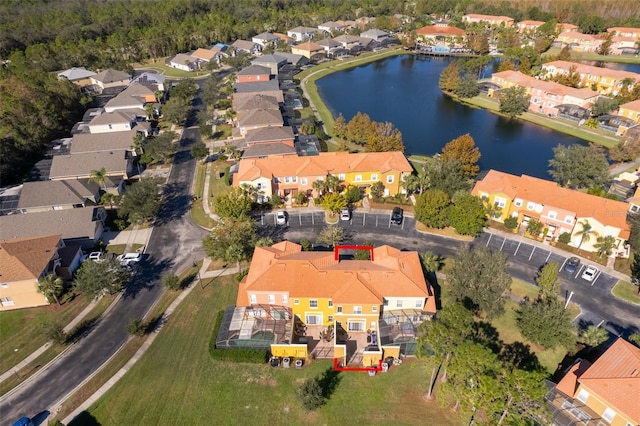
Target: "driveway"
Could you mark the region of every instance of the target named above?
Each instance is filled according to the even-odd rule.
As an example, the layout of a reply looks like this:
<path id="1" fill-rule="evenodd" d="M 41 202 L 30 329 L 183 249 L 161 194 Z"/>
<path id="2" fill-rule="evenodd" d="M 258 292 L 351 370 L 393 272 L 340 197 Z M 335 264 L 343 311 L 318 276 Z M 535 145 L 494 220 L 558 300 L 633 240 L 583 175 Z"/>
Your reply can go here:
<path id="1" fill-rule="evenodd" d="M 580 278 L 585 266 L 583 262 L 575 274 L 570 274 L 563 270 L 559 274 L 563 296 L 567 298 L 571 294 L 571 301 L 579 305 L 583 311 L 576 321 L 581 328 L 590 324 L 601 325 L 617 336 L 640 332 L 640 308 L 636 305 L 630 304 L 612 296 L 611 290 L 617 279 L 600 271 L 592 283 Z M 443 237 L 421 233 L 415 230 L 415 219 L 405 216 L 402 226 L 390 224 L 390 214 L 363 213 L 355 211 L 350 221 L 339 221 L 336 225 L 345 228 L 346 243 L 358 244 L 368 241 L 376 245 L 388 244 L 401 249 L 415 250 L 421 253 L 431 251 L 444 257 L 453 257 L 464 242 Z M 507 271 L 511 276 L 533 284 L 538 269 L 547 262 L 555 261 L 562 267 L 569 255 L 559 254 L 500 236 L 483 232 L 471 245 L 485 245 L 494 250 L 501 250 L 507 257 Z M 276 226 L 273 212 L 256 218 L 263 234 L 273 236 L 274 240 L 285 239 L 296 241 L 306 238 L 314 242 L 320 230 L 326 225 L 323 212 L 305 213 L 307 212 L 289 212 L 288 226 Z"/>

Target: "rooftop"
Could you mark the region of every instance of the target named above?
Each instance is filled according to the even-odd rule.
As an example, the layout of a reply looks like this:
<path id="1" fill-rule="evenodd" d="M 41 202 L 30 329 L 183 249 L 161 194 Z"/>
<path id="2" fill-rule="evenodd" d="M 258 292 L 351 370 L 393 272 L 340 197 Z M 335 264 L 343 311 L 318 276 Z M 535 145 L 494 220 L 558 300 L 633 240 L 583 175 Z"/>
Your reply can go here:
<path id="1" fill-rule="evenodd" d="M 34 279 L 38 279 L 45 270 L 50 261 L 56 254 L 56 250 L 61 238 L 61 234 L 40 237 L 3 240 L 0 241 L 0 280 L 3 282 L 10 282 Z"/>

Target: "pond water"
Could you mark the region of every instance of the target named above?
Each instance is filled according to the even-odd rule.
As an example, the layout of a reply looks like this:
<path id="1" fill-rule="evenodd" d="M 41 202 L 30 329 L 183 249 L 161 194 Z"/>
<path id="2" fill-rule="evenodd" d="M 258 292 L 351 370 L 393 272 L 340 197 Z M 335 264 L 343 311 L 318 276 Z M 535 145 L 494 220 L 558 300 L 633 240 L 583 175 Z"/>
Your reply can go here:
<path id="1" fill-rule="evenodd" d="M 449 64 L 449 59 L 433 58 L 421 58 L 411 55 L 401 55 L 332 74 L 317 81 L 319 93 L 335 118 L 341 113 L 348 122 L 358 111 L 368 114 L 372 120 L 392 122 L 402 133 L 407 154 L 417 154 L 432 155 L 440 151 L 448 141 L 470 132 L 482 154 L 479 164 L 482 170 L 495 169 L 514 174 L 525 174 L 548 179 L 548 162 L 553 156 L 552 148 L 560 144 L 585 143 L 582 140 L 523 121 L 506 119 L 484 110 L 464 106 L 442 94 L 438 86 L 439 74 Z M 491 75 L 489 69 L 483 77 Z"/>

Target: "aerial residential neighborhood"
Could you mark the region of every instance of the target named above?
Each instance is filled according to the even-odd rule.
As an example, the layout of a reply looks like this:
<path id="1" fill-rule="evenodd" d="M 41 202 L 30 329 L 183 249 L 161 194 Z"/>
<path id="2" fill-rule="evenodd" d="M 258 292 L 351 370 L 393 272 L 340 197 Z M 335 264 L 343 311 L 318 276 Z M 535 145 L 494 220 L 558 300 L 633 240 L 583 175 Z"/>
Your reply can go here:
<path id="1" fill-rule="evenodd" d="M 0 5 L 0 68 L 2 160 L 0 172 L 0 425 L 167 424 L 344 424 L 512 424 L 640 426 L 640 13 L 635 2 L 573 1 L 566 8 L 536 0 L 526 5 L 484 0 L 477 2 L 250 2 L 104 1 Z"/>

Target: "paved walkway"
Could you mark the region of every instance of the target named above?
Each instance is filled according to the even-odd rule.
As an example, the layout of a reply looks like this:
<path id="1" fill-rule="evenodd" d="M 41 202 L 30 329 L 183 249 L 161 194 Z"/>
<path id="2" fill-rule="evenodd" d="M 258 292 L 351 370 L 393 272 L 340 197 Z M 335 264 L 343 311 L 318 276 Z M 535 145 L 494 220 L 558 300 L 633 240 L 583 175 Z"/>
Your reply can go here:
<path id="1" fill-rule="evenodd" d="M 167 309 L 158 323 L 158 326 L 152 331 L 143 344 L 128 362 L 112 377 L 102 386 L 63 420 L 63 424 L 69 424 L 73 419 L 92 405 L 123 377 L 144 354 L 148 350 L 171 315 L 179 305 L 190 293 L 193 289 L 198 287 L 199 279 L 195 278 L 187 288 L 181 292 L 181 293 Z M 211 262 L 210 258 L 205 258 L 202 266 L 199 272 L 200 279 L 210 278 L 238 273 L 237 267 L 208 271 L 209 266 Z M 100 370 L 97 370 L 80 385 L 66 396 L 63 400 L 56 404 L 58 406 L 71 396 L 78 390 Z M 102 365 L 102 367 L 107 366 L 108 362 Z"/>
<path id="2" fill-rule="evenodd" d="M 143 252 L 145 251 L 150 237 L 151 237 L 153 227 L 141 228 L 134 225 L 134 229 L 129 231 L 114 231 L 104 232 L 101 239 L 106 245 L 125 245 L 125 252 L 130 251 L 130 250 L 134 244 L 141 244 L 143 247 L 139 250 Z"/>

